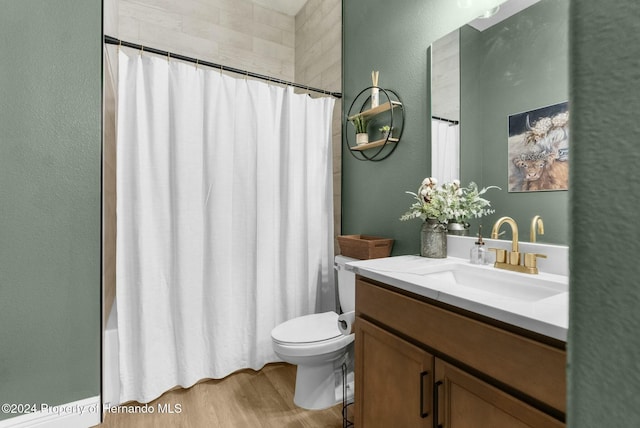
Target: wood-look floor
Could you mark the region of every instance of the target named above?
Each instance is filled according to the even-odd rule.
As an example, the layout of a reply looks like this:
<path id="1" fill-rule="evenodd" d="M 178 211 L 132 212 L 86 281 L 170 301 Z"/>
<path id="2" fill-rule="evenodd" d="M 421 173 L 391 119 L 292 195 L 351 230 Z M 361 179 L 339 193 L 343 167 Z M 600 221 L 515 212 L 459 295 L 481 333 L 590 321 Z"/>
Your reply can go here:
<path id="1" fill-rule="evenodd" d="M 297 408 L 293 403 L 296 367 L 285 363 L 268 364 L 258 372 L 250 370 L 240 371 L 220 380 L 211 380 L 199 383 L 188 389 L 179 389 L 168 392 L 156 400 L 147 405 L 155 410 L 153 414 L 145 414 L 105 413 L 104 423 L 96 428 L 270 428 L 342 428 L 342 406 L 338 405 L 326 410 L 312 411 Z M 166 412 L 167 408 L 177 411 L 179 407 L 182 412 L 170 414 Z"/>

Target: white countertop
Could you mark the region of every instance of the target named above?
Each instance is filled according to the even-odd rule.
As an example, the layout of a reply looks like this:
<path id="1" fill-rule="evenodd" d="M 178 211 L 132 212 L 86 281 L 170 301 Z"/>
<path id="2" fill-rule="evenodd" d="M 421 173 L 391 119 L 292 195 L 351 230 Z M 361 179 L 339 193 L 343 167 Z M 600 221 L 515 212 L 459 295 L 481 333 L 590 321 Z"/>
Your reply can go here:
<path id="1" fill-rule="evenodd" d="M 517 287 L 517 281 L 531 281 L 537 279 L 543 280 L 559 291 L 554 296 L 532 301 L 525 301 L 469 287 L 457 287 L 448 282 L 435 280 L 424 273 L 431 268 L 438 268 L 448 264 L 467 264 L 478 269 L 496 270 L 492 264 L 483 266 L 471 265 L 467 259 L 448 257 L 444 259 L 433 259 L 412 255 L 358 261 L 347 263 L 346 269 L 368 278 L 438 301 L 541 334 L 546 336 L 565 341 L 567 337 L 569 296 L 568 295 L 568 276 L 541 272 L 538 276 L 501 270 L 505 277 L 515 282 L 513 287 Z"/>

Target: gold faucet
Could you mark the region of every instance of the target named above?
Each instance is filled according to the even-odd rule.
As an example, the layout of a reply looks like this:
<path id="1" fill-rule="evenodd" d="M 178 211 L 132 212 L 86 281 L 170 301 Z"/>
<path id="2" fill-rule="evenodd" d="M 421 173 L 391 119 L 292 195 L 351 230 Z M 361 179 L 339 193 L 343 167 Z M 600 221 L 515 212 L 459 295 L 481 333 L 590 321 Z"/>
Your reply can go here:
<path id="1" fill-rule="evenodd" d="M 496 261 L 494 264 L 494 268 L 504 269 L 523 273 L 538 274 L 536 261 L 538 257 L 544 258 L 548 257 L 544 254 L 530 253 L 524 254 L 524 265 L 520 265 L 521 255 L 519 251 L 518 234 L 518 228 L 516 222 L 510 217 L 505 216 L 499 219 L 493 226 L 491 236 L 492 239 L 498 239 L 499 230 L 502 224 L 506 223 L 512 228 L 512 246 L 511 251 L 507 255 L 507 250 L 496 248 L 489 248 L 490 251 L 496 251 Z M 543 221 L 538 217 L 540 223 Z"/>
<path id="2" fill-rule="evenodd" d="M 540 215 L 535 215 L 537 216 L 534 216 L 531 223 L 530 232 L 530 242 L 536 242 L 536 228 L 538 234 L 544 234 L 544 226 L 542 218 Z"/>
<path id="3" fill-rule="evenodd" d="M 512 252 L 518 252 L 519 247 L 518 246 L 518 228 L 516 222 L 510 217 L 505 217 L 500 218 L 494 225 L 492 229 L 491 238 L 494 239 L 498 239 L 498 233 L 500 228 L 502 224 L 506 223 L 511 226 L 512 232 Z"/>

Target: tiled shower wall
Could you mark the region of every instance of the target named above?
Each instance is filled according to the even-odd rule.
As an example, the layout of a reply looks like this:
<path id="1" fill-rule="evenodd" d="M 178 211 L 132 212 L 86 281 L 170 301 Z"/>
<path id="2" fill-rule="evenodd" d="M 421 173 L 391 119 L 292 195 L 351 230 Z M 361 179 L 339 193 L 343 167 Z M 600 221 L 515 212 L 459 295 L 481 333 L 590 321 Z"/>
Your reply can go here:
<path id="1" fill-rule="evenodd" d="M 118 37 L 125 40 L 205 60 L 286 80 L 293 80 L 294 73 L 295 18 L 242 0 L 119 0 L 119 10 Z"/>
<path id="2" fill-rule="evenodd" d="M 286 80 L 341 93 L 341 55 L 342 25 L 340 0 L 309 0 L 295 18 L 243 0 L 104 0 L 105 34 L 124 40 Z M 105 306 L 105 318 L 108 316 L 115 294 L 115 132 L 109 128 L 115 125 L 115 101 L 108 93 L 105 99 L 105 202 L 104 270 Z M 336 100 L 333 123 L 334 207 L 335 235 L 340 233 L 341 151 L 341 100 Z"/>
<path id="3" fill-rule="evenodd" d="M 342 0 L 309 0 L 295 17 L 295 80 L 299 83 L 336 92 L 342 92 Z M 334 234 L 339 236 L 341 228 L 341 179 L 342 107 L 341 100 L 337 99 L 335 105 L 332 125 L 333 145 L 334 213 Z M 338 247 L 336 242 L 335 249 L 338 254 Z"/>

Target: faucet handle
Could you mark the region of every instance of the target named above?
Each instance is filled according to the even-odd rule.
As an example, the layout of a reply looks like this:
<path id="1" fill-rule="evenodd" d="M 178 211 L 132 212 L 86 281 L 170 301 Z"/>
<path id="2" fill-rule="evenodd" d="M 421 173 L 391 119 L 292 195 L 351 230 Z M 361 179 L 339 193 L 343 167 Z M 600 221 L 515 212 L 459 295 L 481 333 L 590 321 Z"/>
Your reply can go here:
<path id="1" fill-rule="evenodd" d="M 533 253 L 525 253 L 524 264 L 525 262 L 525 267 L 533 268 L 537 268 L 537 258 L 547 258 L 547 255 L 543 254 Z"/>
<path id="2" fill-rule="evenodd" d="M 507 251 L 503 249 L 497 248 L 488 248 L 489 251 L 492 251 L 496 253 L 496 262 L 499 263 L 506 263 L 507 261 Z"/>
<path id="3" fill-rule="evenodd" d="M 509 252 L 509 261 L 508 259 L 509 264 L 514 265 L 520 265 L 521 259 L 521 253 L 518 251 L 513 251 Z"/>

